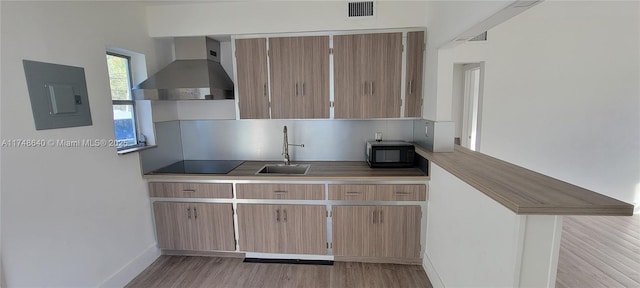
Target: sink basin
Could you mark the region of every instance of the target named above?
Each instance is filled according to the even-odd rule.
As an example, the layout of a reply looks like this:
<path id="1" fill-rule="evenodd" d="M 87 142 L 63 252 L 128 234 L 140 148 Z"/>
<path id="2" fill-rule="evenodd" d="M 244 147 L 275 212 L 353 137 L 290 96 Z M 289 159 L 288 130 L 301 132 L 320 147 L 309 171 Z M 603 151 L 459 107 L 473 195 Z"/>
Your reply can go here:
<path id="1" fill-rule="evenodd" d="M 310 164 L 294 164 L 290 165 L 278 164 L 267 164 L 260 169 L 256 174 L 259 175 L 306 175 L 310 167 Z"/>

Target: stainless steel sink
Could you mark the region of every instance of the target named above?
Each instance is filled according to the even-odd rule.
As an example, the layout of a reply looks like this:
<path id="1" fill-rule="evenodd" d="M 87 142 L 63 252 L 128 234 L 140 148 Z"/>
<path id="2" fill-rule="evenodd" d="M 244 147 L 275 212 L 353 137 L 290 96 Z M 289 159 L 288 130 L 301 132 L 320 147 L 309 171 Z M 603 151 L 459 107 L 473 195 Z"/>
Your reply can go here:
<path id="1" fill-rule="evenodd" d="M 256 174 L 259 175 L 306 175 L 310 167 L 310 164 L 294 164 L 290 165 L 278 164 L 267 164 L 261 168 Z"/>

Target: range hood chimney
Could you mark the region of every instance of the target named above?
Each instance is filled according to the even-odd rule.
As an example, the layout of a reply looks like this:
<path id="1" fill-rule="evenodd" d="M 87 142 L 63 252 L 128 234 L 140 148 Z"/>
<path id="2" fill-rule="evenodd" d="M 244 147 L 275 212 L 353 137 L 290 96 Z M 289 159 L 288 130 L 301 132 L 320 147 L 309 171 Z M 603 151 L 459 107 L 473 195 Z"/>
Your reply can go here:
<path id="1" fill-rule="evenodd" d="M 174 42 L 176 60 L 133 88 L 134 97 L 138 100 L 201 100 L 234 99 L 234 84 L 220 63 L 220 42 L 206 37 L 175 37 Z"/>

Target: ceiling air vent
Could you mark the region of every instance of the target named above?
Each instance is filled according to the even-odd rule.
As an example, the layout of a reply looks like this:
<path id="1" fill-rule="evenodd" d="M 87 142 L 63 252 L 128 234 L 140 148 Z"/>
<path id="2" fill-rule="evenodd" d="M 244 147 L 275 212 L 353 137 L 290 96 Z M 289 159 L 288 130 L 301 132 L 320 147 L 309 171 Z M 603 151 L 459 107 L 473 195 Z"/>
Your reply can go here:
<path id="1" fill-rule="evenodd" d="M 348 2 L 348 17 L 350 18 L 369 17 L 373 17 L 374 15 L 374 1 L 363 1 L 359 2 Z"/>

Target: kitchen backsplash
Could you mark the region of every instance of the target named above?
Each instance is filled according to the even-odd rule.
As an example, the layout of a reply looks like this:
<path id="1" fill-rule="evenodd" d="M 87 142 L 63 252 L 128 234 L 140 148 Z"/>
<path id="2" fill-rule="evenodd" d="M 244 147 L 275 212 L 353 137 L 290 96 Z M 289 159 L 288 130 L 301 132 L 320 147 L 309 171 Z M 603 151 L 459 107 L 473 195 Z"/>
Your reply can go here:
<path id="1" fill-rule="evenodd" d="M 304 144 L 304 147 L 291 146 L 289 150 L 292 161 L 330 161 L 334 160 L 355 161 L 365 161 L 365 141 L 374 138 L 375 132 L 383 132 L 383 140 L 399 140 L 414 141 L 414 120 L 337 120 L 198 120 L 159 122 L 155 124 L 158 148 L 149 150 L 142 154 L 143 169 L 145 173 L 180 160 L 253 160 L 282 161 L 283 126 L 287 124 L 289 144 Z M 182 159 L 174 159 L 181 154 Z"/>
<path id="2" fill-rule="evenodd" d="M 180 128 L 180 121 L 167 121 L 154 123 L 157 148 L 155 148 L 141 151 L 140 156 L 143 173 L 146 173 L 178 161 L 184 160 L 183 155 L 182 142 Z"/>

